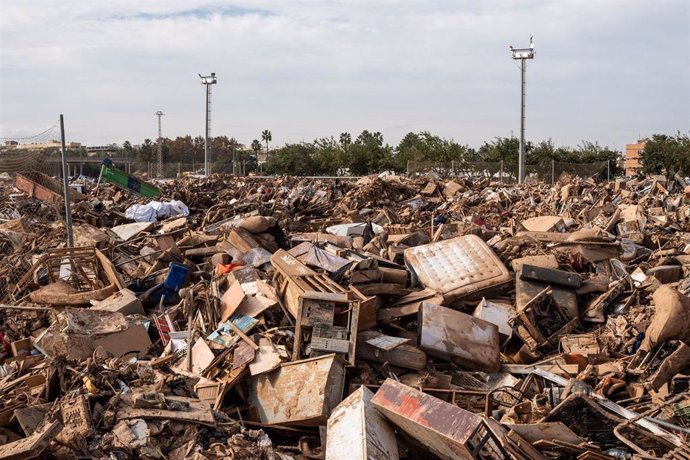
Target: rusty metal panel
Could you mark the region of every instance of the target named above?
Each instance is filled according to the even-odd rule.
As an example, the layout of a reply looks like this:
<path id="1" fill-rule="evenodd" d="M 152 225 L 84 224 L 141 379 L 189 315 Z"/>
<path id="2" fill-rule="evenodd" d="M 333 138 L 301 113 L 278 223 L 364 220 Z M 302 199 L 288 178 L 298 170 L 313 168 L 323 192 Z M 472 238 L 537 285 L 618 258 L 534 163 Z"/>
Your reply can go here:
<path id="1" fill-rule="evenodd" d="M 441 306 L 424 302 L 420 310 L 420 348 L 429 355 L 448 360 L 467 368 L 495 373 L 500 367 L 499 333 L 496 325 L 475 317 Z"/>
<path id="2" fill-rule="evenodd" d="M 361 386 L 335 408 L 328 420 L 326 452 L 326 460 L 345 460 L 356 459 L 379 460 L 397 460 L 399 456 L 396 437 L 394 431 L 383 417 L 371 404 L 373 393 L 368 388 Z"/>
<path id="3" fill-rule="evenodd" d="M 442 295 L 445 301 L 452 301 L 463 297 L 476 296 L 483 292 L 510 282 L 511 276 L 508 270 L 487 244 L 475 235 L 466 235 L 461 237 L 406 249 L 404 255 L 406 263 L 424 287 L 430 288 Z"/>
<path id="4" fill-rule="evenodd" d="M 18 189 L 32 197 L 46 202 L 57 203 L 61 201 L 64 194 L 63 185 L 58 181 L 42 173 L 34 171 L 28 171 L 16 174 L 15 185 Z M 83 194 L 71 188 L 69 190 L 70 200 L 74 202 L 84 200 L 88 198 Z"/>
<path id="5" fill-rule="evenodd" d="M 468 443 L 477 429 L 482 425 L 482 418 L 477 415 L 391 379 L 387 379 L 371 400 L 372 405 L 391 422 L 434 454 L 444 460 L 473 459 Z"/>
<path id="6" fill-rule="evenodd" d="M 306 426 L 316 426 L 325 424 L 332 411 L 341 400 L 344 386 L 345 370 L 345 363 L 333 354 L 325 356 L 287 363 L 275 371 L 254 377 L 249 380 L 249 402 L 255 408 L 261 423 Z"/>

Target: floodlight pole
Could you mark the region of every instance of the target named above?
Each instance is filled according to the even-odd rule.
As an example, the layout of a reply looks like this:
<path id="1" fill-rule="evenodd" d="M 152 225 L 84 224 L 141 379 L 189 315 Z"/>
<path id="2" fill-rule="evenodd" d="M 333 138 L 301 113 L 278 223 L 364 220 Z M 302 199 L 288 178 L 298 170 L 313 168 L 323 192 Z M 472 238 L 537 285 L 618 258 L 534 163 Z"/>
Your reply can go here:
<path id="1" fill-rule="evenodd" d="M 521 117 L 520 140 L 519 163 L 518 171 L 520 184 L 524 183 L 525 177 L 525 59 L 521 59 Z"/>
<path id="2" fill-rule="evenodd" d="M 206 84 L 206 107 L 205 130 L 205 134 L 204 157 L 204 172 L 205 176 L 209 176 L 208 161 L 208 150 L 210 123 L 210 98 L 211 86 L 208 84 Z"/>
<path id="3" fill-rule="evenodd" d="M 210 133 L 211 111 L 211 91 L 212 85 L 217 83 L 216 75 L 213 71 L 209 76 L 203 76 L 199 74 L 201 81 L 206 87 L 206 106 L 205 129 L 204 163 L 204 170 L 205 176 L 209 176 L 209 141 Z"/>
<path id="4" fill-rule="evenodd" d="M 518 181 L 520 184 L 524 183 L 525 177 L 525 162 L 526 158 L 525 145 L 525 97 L 526 93 L 525 80 L 526 65 L 525 61 L 528 59 L 533 59 L 535 54 L 532 38 L 531 36 L 529 48 L 515 49 L 511 46 L 510 49 L 514 60 L 521 60 L 521 120 L 520 141 L 519 154 L 518 177 Z"/>

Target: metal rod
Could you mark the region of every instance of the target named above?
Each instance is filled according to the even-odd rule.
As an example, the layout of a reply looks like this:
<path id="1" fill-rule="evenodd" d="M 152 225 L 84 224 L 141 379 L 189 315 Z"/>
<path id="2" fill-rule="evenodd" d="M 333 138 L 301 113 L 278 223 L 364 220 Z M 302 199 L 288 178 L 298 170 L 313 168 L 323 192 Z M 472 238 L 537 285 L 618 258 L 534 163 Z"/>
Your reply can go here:
<path id="1" fill-rule="evenodd" d="M 74 248 L 72 223 L 71 206 L 69 186 L 68 171 L 66 157 L 64 122 L 63 114 L 60 114 L 61 145 L 61 156 L 63 179 L 63 188 L 65 204 L 67 239 L 67 248 Z"/>
<path id="2" fill-rule="evenodd" d="M 6 309 L 22 311 L 49 311 L 53 309 L 50 307 L 45 307 L 23 306 L 16 306 L 0 304 L 0 309 Z"/>

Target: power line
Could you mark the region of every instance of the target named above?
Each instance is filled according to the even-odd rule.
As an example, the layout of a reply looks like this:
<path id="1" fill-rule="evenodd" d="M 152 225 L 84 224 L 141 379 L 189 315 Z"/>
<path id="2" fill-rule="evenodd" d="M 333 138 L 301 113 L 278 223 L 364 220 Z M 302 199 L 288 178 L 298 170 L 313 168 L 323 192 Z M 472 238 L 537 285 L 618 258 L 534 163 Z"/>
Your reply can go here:
<path id="1" fill-rule="evenodd" d="M 58 133 L 57 125 L 54 125 L 37 134 L 29 136 L 0 136 L 0 140 L 4 141 L 16 141 L 22 143 L 32 143 L 25 141 L 48 140 L 52 140 L 56 138 Z"/>

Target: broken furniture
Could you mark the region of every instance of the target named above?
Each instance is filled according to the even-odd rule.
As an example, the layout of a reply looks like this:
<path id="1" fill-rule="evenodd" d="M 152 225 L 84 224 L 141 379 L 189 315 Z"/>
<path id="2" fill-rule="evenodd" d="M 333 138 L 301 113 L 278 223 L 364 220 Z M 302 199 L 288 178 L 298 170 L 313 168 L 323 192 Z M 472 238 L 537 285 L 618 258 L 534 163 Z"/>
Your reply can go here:
<path id="1" fill-rule="evenodd" d="M 299 299 L 305 292 L 312 291 L 328 293 L 343 293 L 347 291 L 344 288 L 326 276 L 319 274 L 307 267 L 286 251 L 280 249 L 274 254 L 270 258 L 271 263 L 277 271 L 277 290 L 279 295 L 284 298 L 284 302 L 288 312 L 294 317 L 297 317 L 299 313 Z"/>
<path id="2" fill-rule="evenodd" d="M 355 355 L 359 316 L 359 301 L 349 300 L 345 294 L 337 294 L 308 291 L 300 296 L 298 314 L 296 318 L 295 337 L 292 357 L 293 361 L 306 357 L 315 357 L 331 353 L 335 353 L 342 356 L 351 366 L 355 366 Z"/>
<path id="3" fill-rule="evenodd" d="M 44 286 L 28 294 L 31 300 L 37 303 L 61 305 L 88 305 L 91 300 L 103 300 L 125 287 L 114 266 L 102 252 L 94 248 L 74 248 L 72 249 L 50 249 L 38 259 L 31 269 L 17 284 L 19 290 L 26 289 L 29 283 L 36 283 Z"/>

